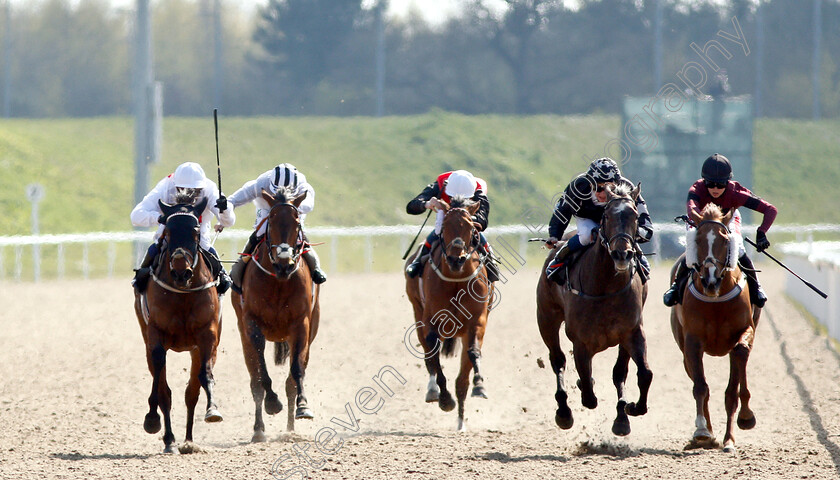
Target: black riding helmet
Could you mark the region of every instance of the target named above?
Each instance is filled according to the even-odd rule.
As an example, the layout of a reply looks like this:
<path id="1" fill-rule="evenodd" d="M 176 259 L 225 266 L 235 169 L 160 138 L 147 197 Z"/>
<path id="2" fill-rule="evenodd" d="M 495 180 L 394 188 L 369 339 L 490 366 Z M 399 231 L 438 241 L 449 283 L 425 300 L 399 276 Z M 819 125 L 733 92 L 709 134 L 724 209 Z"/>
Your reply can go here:
<path id="1" fill-rule="evenodd" d="M 707 158 L 704 162 L 701 170 L 702 178 L 707 181 L 719 183 L 724 183 L 732 178 L 732 169 L 730 161 L 724 156 L 718 153 L 715 153 Z"/>

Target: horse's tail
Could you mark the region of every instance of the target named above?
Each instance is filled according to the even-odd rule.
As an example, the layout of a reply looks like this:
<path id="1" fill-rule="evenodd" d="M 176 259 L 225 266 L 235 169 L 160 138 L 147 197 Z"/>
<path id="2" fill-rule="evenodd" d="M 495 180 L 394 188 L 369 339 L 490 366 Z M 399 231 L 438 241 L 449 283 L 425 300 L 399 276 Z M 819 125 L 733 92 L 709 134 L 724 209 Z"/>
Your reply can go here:
<path id="1" fill-rule="evenodd" d="M 287 341 L 281 342 L 275 342 L 274 345 L 275 346 L 274 353 L 275 353 L 274 358 L 276 365 L 283 365 L 289 356 L 290 351 L 290 347 Z"/>
<path id="2" fill-rule="evenodd" d="M 456 346 L 456 342 L 457 338 L 455 337 L 445 338 L 443 344 L 441 351 L 445 357 L 452 357 Z"/>

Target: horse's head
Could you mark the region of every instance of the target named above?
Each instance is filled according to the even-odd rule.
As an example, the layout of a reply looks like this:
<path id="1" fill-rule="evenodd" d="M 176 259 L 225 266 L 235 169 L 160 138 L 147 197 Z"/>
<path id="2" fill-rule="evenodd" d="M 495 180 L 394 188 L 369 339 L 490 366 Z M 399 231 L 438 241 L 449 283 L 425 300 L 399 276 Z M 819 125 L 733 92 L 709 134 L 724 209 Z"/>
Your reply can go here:
<path id="1" fill-rule="evenodd" d="M 301 227 L 299 207 L 306 197 L 307 191 L 295 198 L 293 189 L 281 187 L 274 196 L 262 190 L 262 198 L 267 201 L 270 206 L 266 229 L 266 244 L 268 248 L 268 257 L 278 278 L 287 279 L 297 270 L 301 252 L 301 243 L 299 239 L 301 232 Z"/>
<path id="2" fill-rule="evenodd" d="M 175 286 L 179 288 L 186 288 L 193 274 L 198 262 L 199 255 L 198 250 L 200 238 L 200 224 L 199 217 L 206 207 L 208 199 L 204 198 L 196 205 L 192 205 L 192 200 L 177 195 L 176 204 L 172 205 L 159 201 L 159 205 L 165 219 L 165 225 L 163 236 L 166 242 L 166 255 L 171 278 Z"/>
<path id="3" fill-rule="evenodd" d="M 460 272 L 468 259 L 478 246 L 479 242 L 479 234 L 473 222 L 472 218 L 478 210 L 481 204 L 463 196 L 454 196 L 448 204 L 441 201 L 445 212 L 441 230 L 441 241 L 444 248 L 443 252 L 447 263 L 452 271 Z"/>
<path id="4" fill-rule="evenodd" d="M 704 209 L 700 216 L 693 215 L 697 228 L 689 231 L 686 238 L 686 264 L 698 272 L 700 276 L 700 281 L 706 295 L 718 296 L 724 273 L 734 269 L 737 261 L 737 243 L 728 226 L 734 214 L 734 208 L 724 216 L 718 206 L 710 203 Z"/>
<path id="5" fill-rule="evenodd" d="M 640 184 L 633 188 L 628 185 L 622 184 L 607 189 L 607 201 L 599 230 L 600 241 L 609 253 L 617 271 L 624 272 L 629 268 L 634 258 L 636 246 L 636 236 L 638 228 L 638 211 L 636 207 L 636 201 L 640 194 L 641 190 Z"/>

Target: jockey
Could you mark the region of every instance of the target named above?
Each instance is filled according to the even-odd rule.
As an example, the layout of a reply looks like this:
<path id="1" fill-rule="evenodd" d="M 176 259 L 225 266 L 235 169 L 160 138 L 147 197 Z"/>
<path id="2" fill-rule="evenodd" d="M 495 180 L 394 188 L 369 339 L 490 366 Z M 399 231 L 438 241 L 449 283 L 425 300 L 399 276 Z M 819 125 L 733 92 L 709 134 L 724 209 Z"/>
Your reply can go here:
<path id="1" fill-rule="evenodd" d="M 558 250 L 546 269 L 546 277 L 558 276 L 554 280 L 561 285 L 565 282 L 562 273 L 557 273 L 564 266 L 569 255 L 584 248 L 595 240 L 607 201 L 606 187 L 620 183 L 634 186 L 628 179 L 622 176 L 617 164 L 610 158 L 605 157 L 593 161 L 585 173 L 577 176 L 566 188 L 560 200 L 556 205 L 549 223 L 549 237 L 547 244 L 552 247 L 561 239 L 572 218 L 575 218 L 577 232 Z M 650 241 L 653 235 L 652 222 L 644 200 L 640 194 L 635 202 L 639 214 L 636 241 L 641 244 Z M 650 266 L 645 256 L 637 244 L 636 249 L 641 268 L 642 280 L 646 281 L 650 271 Z"/>
<path id="2" fill-rule="evenodd" d="M 405 270 L 410 279 L 422 274 L 425 258 L 431 250 L 433 243 L 439 240 L 443 219 L 445 213 L 439 206 L 438 199 L 449 203 L 452 196 L 464 196 L 479 203 L 479 209 L 473 217 L 473 221 L 479 233 L 480 238 L 479 247 L 481 253 L 490 257 L 486 263 L 488 279 L 492 282 L 499 281 L 499 272 L 492 255 L 492 249 L 482 232 L 487 228 L 490 204 L 487 195 L 487 184 L 485 180 L 473 176 L 470 172 L 463 170 L 457 170 L 440 174 L 435 181 L 426 186 L 424 190 L 407 204 L 406 210 L 408 214 L 416 215 L 421 214 L 427 209 L 437 209 L 435 229 L 430 233 L 411 264 Z"/>
<path id="3" fill-rule="evenodd" d="M 739 263 L 746 274 L 752 303 L 759 308 L 763 307 L 767 298 L 759 282 L 752 262 L 746 254 L 741 236 L 741 217 L 737 209 L 743 206 L 763 214 L 763 221 L 757 229 L 756 236 L 757 251 L 761 252 L 770 246 L 766 233 L 772 224 L 777 214 L 776 207 L 756 196 L 749 190 L 732 180 L 732 170 L 730 162 L 725 156 L 716 153 L 707 158 L 703 164 L 701 173 L 702 177 L 690 187 L 687 200 L 687 212 L 699 215 L 707 204 L 713 203 L 719 206 L 724 213 L 733 208 L 736 210 L 728 227 L 739 243 Z M 681 302 L 681 295 L 690 272 L 683 257 L 678 266 L 674 282 L 662 297 L 666 306 L 673 306 Z"/>
<path id="4" fill-rule="evenodd" d="M 256 247 L 265 234 L 266 228 L 266 223 L 271 207 L 260 195 L 263 190 L 275 196 L 279 187 L 289 187 L 296 198 L 306 192 L 306 196 L 299 208 L 300 221 L 303 246 L 302 256 L 307 261 L 314 284 L 323 284 L 327 278 L 320 266 L 320 261 L 318 255 L 308 243 L 303 229 L 306 215 L 313 210 L 315 202 L 315 192 L 312 186 L 308 183 L 304 174 L 298 171 L 294 165 L 287 163 L 283 163 L 265 172 L 253 180 L 247 182 L 229 197 L 234 209 L 252 201 L 256 207 L 255 231 L 250 236 L 239 259 L 232 268 L 233 289 L 240 293 L 245 266 Z"/>
<path id="5" fill-rule="evenodd" d="M 204 257 L 211 263 L 212 272 L 218 272 L 217 294 L 222 295 L 230 288 L 230 278 L 219 260 L 217 252 L 210 243 L 211 217 L 215 216 L 220 224 L 225 227 L 233 225 L 235 221 L 235 214 L 228 207 L 226 198 L 220 194 L 215 183 L 206 177 L 201 165 L 191 162 L 185 162 L 177 167 L 175 172 L 160 180 L 157 184 L 132 211 L 130 216 L 133 226 L 148 227 L 159 225 L 154 237 L 155 242 L 149 247 L 145 257 L 136 271 L 132 284 L 139 293 L 144 293 L 154 260 L 160 251 L 159 241 L 164 229 L 164 219 L 157 200 L 169 204 L 176 204 L 176 194 L 181 198 L 188 196 L 194 204 L 204 198 L 208 199 L 206 208 L 199 217 L 200 226 L 199 243 L 202 250 L 211 254 Z"/>

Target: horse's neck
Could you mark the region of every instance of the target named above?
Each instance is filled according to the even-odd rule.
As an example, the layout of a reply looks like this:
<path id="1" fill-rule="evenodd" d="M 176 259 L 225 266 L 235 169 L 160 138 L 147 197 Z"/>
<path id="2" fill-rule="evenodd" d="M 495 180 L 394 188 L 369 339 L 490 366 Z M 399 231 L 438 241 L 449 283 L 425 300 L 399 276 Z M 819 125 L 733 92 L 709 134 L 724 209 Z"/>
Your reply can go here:
<path id="1" fill-rule="evenodd" d="M 584 288 L 592 291 L 603 290 L 603 291 L 612 290 L 611 285 L 616 284 L 625 285 L 632 269 L 632 267 L 623 272 L 618 272 L 607 248 L 601 243 L 600 238 L 596 238 L 590 248 L 581 257 L 577 263 L 582 268 L 588 269 L 584 274 L 579 276 L 581 283 Z"/>
<path id="2" fill-rule="evenodd" d="M 442 245 L 440 242 L 437 249 L 439 253 L 437 254 L 436 259 L 434 254 L 430 257 L 430 261 L 435 261 L 439 269 L 443 275 L 452 278 L 465 278 L 469 277 L 474 273 L 476 269 L 481 268 L 480 259 L 477 250 L 470 254 L 463 268 L 460 272 L 455 272 L 451 270 L 448 263 L 445 259 L 445 253 Z"/>

